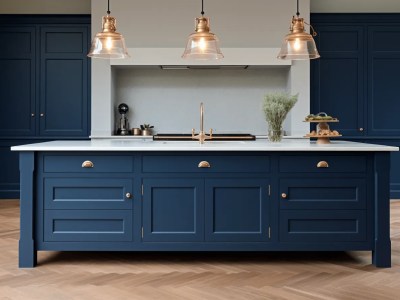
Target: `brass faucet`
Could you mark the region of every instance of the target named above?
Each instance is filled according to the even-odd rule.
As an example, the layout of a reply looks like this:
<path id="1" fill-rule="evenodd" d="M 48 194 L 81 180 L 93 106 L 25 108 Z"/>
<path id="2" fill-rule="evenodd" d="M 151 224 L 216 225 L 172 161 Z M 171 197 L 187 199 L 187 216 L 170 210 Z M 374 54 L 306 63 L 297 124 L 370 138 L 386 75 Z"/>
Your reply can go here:
<path id="1" fill-rule="evenodd" d="M 213 130 L 211 129 L 210 128 L 209 135 L 205 134 L 204 129 L 204 106 L 202 102 L 200 105 L 200 130 L 199 134 L 196 135 L 195 133 L 195 129 L 192 129 L 192 139 L 196 139 L 199 140 L 200 144 L 204 144 L 204 141 L 207 140 L 211 140 L 212 138 L 212 134 Z"/>

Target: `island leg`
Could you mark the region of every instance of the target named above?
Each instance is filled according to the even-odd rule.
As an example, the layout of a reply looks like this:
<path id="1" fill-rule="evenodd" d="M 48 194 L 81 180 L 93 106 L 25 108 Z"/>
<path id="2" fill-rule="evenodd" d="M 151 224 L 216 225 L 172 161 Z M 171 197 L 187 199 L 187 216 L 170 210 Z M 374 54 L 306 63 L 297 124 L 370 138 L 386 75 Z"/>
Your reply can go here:
<path id="1" fill-rule="evenodd" d="M 390 152 L 383 152 L 381 153 L 375 153 L 374 175 L 375 189 L 374 200 L 375 222 L 374 231 L 375 240 L 374 249 L 372 253 L 372 261 L 375 266 L 385 268 L 391 267 L 391 252 L 390 229 L 390 185 L 389 181 L 390 173 Z"/>
<path id="2" fill-rule="evenodd" d="M 35 266 L 37 262 L 37 254 L 34 241 L 34 202 L 35 198 L 34 189 L 34 152 L 21 152 L 20 155 L 20 227 L 19 254 L 19 268 L 31 268 Z"/>

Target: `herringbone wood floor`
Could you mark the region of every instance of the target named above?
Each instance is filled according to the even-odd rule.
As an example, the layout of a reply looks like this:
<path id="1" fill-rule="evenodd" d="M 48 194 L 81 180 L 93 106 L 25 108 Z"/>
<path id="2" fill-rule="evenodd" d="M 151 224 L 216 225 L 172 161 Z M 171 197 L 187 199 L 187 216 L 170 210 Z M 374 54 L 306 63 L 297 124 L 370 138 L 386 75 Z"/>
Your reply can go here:
<path id="1" fill-rule="evenodd" d="M 244 253 L 218 254 L 191 253 L 181 254 L 168 253 L 164 254 L 148 253 L 92 253 L 49 252 L 39 253 L 39 266 L 34 269 L 17 269 L 17 250 L 19 234 L 19 210 L 17 201 L 0 201 L 0 299 L 27 299 L 54 300 L 85 299 L 93 300 L 124 299 L 205 299 L 209 300 L 218 299 L 272 299 L 276 300 L 353 299 L 377 300 L 400 299 L 400 201 L 393 201 L 391 205 L 391 226 L 393 267 L 389 269 L 377 269 L 371 265 L 370 252 L 330 253 Z"/>

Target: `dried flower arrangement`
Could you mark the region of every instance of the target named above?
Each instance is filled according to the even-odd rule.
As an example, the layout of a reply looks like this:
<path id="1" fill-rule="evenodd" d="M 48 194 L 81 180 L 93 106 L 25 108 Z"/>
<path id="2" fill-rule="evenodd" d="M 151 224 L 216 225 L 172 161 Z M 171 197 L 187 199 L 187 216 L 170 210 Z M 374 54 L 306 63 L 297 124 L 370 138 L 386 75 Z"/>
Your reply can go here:
<path id="1" fill-rule="evenodd" d="M 266 120 L 269 127 L 268 136 L 271 142 L 277 142 L 281 141 L 283 134 L 282 125 L 287 116 L 288 112 L 293 108 L 296 103 L 298 99 L 298 94 L 294 95 L 291 95 L 285 92 L 276 92 L 265 95 L 264 99 L 263 108 Z"/>

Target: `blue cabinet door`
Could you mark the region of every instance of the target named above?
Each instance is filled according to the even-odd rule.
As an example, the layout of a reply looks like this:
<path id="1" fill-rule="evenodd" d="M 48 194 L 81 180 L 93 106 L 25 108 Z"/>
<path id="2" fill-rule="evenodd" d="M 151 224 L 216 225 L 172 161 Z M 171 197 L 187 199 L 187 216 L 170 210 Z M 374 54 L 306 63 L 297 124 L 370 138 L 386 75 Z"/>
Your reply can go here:
<path id="1" fill-rule="evenodd" d="M 205 237 L 207 241 L 230 241 L 234 242 L 255 241 L 268 241 L 269 211 L 269 195 L 268 180 L 261 178 L 225 178 L 223 179 L 207 179 L 205 185 Z"/>
<path id="2" fill-rule="evenodd" d="M 159 179 L 143 179 L 143 241 L 148 242 L 152 241 L 169 242 L 204 241 L 204 179 L 179 178 Z"/>
<path id="3" fill-rule="evenodd" d="M 44 210 L 44 241 L 53 242 L 104 242 L 108 241 L 113 242 L 128 242 L 133 240 L 133 216 L 131 210 Z"/>
<path id="4" fill-rule="evenodd" d="M 85 177 L 81 178 L 78 177 L 74 178 L 56 178 L 52 177 L 50 178 L 44 178 L 44 202 L 45 209 L 110 209 L 114 210 L 121 209 L 132 209 L 133 205 L 133 180 L 129 178 L 89 178 Z"/>
<path id="5" fill-rule="evenodd" d="M 321 55 L 321 59 L 311 61 L 311 113 L 325 112 L 339 119 L 341 123 L 335 123 L 333 127 L 342 134 L 348 136 L 364 136 L 364 78 L 366 70 L 364 66 L 364 52 L 363 39 L 364 31 L 362 26 L 340 25 L 321 25 L 317 24 L 313 24 L 318 34 L 316 38 L 317 46 Z"/>
<path id="6" fill-rule="evenodd" d="M 40 94 L 40 135 L 45 136 L 55 136 L 59 137 L 68 136 L 87 136 L 88 132 L 89 78 L 88 74 L 89 70 L 89 61 L 87 57 L 88 49 L 89 26 L 70 26 L 66 25 L 64 26 L 41 27 L 41 71 Z"/>
<path id="7" fill-rule="evenodd" d="M 35 27 L 27 26 L 20 26 L 16 27 L 6 26 L 1 26 L 0 31 L 0 40 L 3 41 L 3 45 L 0 49 L 0 103 L 1 107 L 0 112 L 0 137 L 32 136 L 35 135 L 36 113 L 35 103 L 36 99 L 36 49 L 36 34 Z"/>
<path id="8" fill-rule="evenodd" d="M 366 241 L 368 232 L 366 219 L 367 214 L 365 210 L 286 210 L 280 212 L 280 223 L 279 227 L 280 237 L 280 241 L 285 242 L 315 242 L 319 243 L 330 242 L 345 242 Z"/>
<path id="9" fill-rule="evenodd" d="M 367 192 L 366 179 L 360 178 L 292 178 L 288 179 L 280 179 L 279 189 L 280 195 L 280 209 L 338 209 L 365 209 L 367 204 Z"/>
<path id="10" fill-rule="evenodd" d="M 368 121 L 368 134 L 371 136 L 393 136 L 400 137 L 400 123 L 397 115 L 400 110 L 400 98 L 398 89 L 400 80 L 399 72 L 400 68 L 400 25 L 392 25 L 388 26 L 369 26 L 368 29 Z"/>

